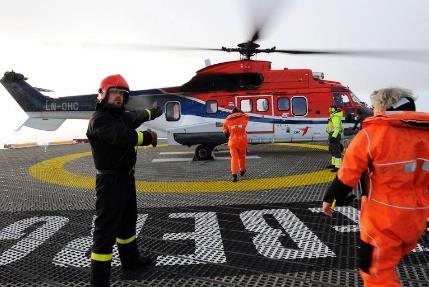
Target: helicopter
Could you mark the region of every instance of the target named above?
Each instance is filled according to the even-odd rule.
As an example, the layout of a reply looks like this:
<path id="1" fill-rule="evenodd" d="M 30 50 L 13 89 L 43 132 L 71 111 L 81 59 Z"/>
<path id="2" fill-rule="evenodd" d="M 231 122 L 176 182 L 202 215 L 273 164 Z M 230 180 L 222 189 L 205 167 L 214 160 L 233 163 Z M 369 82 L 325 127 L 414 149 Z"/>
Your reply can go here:
<path id="1" fill-rule="evenodd" d="M 249 115 L 250 119 L 247 130 L 249 144 L 257 144 L 279 142 L 297 142 L 322 141 L 328 139 L 325 130 L 330 106 L 334 105 L 345 111 L 344 126 L 347 131 L 355 125 L 354 117 L 359 112 L 370 113 L 369 108 L 357 98 L 349 88 L 338 82 L 325 80 L 322 73 L 316 73 L 309 69 L 294 69 L 272 70 L 270 62 L 249 59 L 253 53 L 261 53 L 256 43 L 240 45 L 237 50 L 244 56 L 244 59 L 211 65 L 202 69 L 188 82 L 180 86 L 156 89 L 131 91 L 126 107 L 130 110 L 144 108 L 156 103 L 161 106 L 164 112 L 164 116 L 145 124 L 147 127 L 166 132 L 169 144 L 179 144 L 189 146 L 197 145 L 194 156 L 198 160 L 208 160 L 214 148 L 227 141 L 222 132 L 223 121 L 235 106 Z M 89 119 L 95 108 L 97 94 L 93 94 L 54 98 L 42 95 L 49 90 L 31 86 L 24 75 L 12 71 L 5 73 L 0 82 L 29 116 L 23 125 L 33 128 L 52 131 L 58 129 L 66 119 Z"/>
<path id="2" fill-rule="evenodd" d="M 199 160 L 211 159 L 213 149 L 227 141 L 222 132 L 223 122 L 235 106 L 250 116 L 247 131 L 249 144 L 259 144 L 285 142 L 318 142 L 328 140 L 328 135 L 325 131 L 329 115 L 329 107 L 335 106 L 343 111 L 344 136 L 352 136 L 355 132 L 356 116 L 365 117 L 372 114 L 372 110 L 354 94 L 349 87 L 337 81 L 327 80 L 322 72 L 315 72 L 310 69 L 287 69 L 271 70 L 271 62 L 253 59 L 259 53 L 280 53 L 296 55 L 329 55 L 397 58 L 414 52 L 410 51 L 383 51 L 287 50 L 274 47 L 262 49 L 258 43 L 264 23 L 258 23 L 248 41 L 239 44 L 233 48 L 163 47 L 149 46 L 150 49 L 162 48 L 181 50 L 193 50 L 235 52 L 241 56 L 238 60 L 209 65 L 197 71 L 195 76 L 185 83 L 171 87 L 130 91 L 130 96 L 125 108 L 129 110 L 145 109 L 155 104 L 160 106 L 164 112 L 163 116 L 144 124 L 145 127 L 165 132 L 170 145 L 196 146 L 194 159 Z M 13 71 L 5 72 L 0 82 L 30 117 L 22 124 L 32 128 L 54 131 L 67 119 L 89 119 L 95 108 L 97 94 L 88 94 L 54 98 L 44 95 L 51 90 L 31 86 L 24 75 Z M 122 48 L 122 44 L 111 44 Z M 149 47 L 139 46 L 138 48 L 146 49 Z"/>

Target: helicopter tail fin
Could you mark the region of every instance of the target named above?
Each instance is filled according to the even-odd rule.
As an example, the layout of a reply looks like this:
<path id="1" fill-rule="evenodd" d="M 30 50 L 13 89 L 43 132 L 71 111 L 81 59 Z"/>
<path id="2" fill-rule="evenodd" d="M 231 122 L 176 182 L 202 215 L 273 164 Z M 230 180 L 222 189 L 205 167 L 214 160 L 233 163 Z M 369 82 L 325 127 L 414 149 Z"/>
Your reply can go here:
<path id="1" fill-rule="evenodd" d="M 35 88 L 30 85 L 26 82 L 27 78 L 26 78 L 21 74 L 12 71 L 10 72 L 6 72 L 0 82 L 12 96 L 25 112 L 29 112 L 42 111 L 45 103 L 48 101 L 49 97 L 43 95 Z"/>
<path id="2" fill-rule="evenodd" d="M 52 98 L 44 95 L 40 92 L 51 92 L 51 90 L 33 87 L 25 81 L 28 79 L 21 74 L 12 71 L 6 72 L 0 82 L 6 89 L 20 106 L 25 111 L 29 117 L 22 125 L 37 129 L 52 131 L 58 129 L 66 119 L 88 119 L 95 109 L 96 98 L 96 94 L 81 95 L 56 98 Z"/>

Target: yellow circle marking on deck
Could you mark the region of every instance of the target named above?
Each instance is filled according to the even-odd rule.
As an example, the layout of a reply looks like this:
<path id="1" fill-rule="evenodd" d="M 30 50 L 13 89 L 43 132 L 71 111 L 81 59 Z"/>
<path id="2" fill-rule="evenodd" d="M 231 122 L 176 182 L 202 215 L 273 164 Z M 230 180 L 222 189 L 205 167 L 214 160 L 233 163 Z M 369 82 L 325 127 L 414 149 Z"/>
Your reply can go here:
<path id="1" fill-rule="evenodd" d="M 214 181 L 176 181 L 172 182 L 166 181 L 150 181 L 136 180 L 136 189 L 140 192 L 233 192 L 271 189 L 311 185 L 329 182 L 334 178 L 334 174 L 326 170 L 318 171 L 300 174 L 277 177 L 240 180 L 235 183 L 226 180 Z M 42 181 L 62 186 L 86 189 L 95 189 L 95 177 L 83 175 L 68 171 L 64 167 L 67 162 L 81 158 L 91 156 L 91 152 L 81 152 L 57 157 L 37 163 L 30 167 L 29 171 L 31 176 Z M 327 146 L 288 143 L 275 145 L 282 145 L 298 147 L 314 148 L 318 149 L 327 150 Z"/>
<path id="2" fill-rule="evenodd" d="M 328 151 L 329 149 L 329 147 L 328 146 L 320 145 L 307 144 L 295 143 L 275 143 L 272 145 L 283 146 L 300 147 L 308 148 L 313 149 L 318 149 Z"/>

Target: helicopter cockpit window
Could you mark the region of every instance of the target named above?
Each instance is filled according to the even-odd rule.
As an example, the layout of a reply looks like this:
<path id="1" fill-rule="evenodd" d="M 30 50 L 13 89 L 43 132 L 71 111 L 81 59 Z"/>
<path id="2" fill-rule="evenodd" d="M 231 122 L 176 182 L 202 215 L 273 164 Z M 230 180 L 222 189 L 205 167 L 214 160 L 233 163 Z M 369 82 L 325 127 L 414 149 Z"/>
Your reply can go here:
<path id="1" fill-rule="evenodd" d="M 269 107 L 268 99 L 263 98 L 261 99 L 257 99 L 256 104 L 256 108 L 258 112 L 263 112 L 268 111 Z"/>
<path id="2" fill-rule="evenodd" d="M 346 94 L 335 93 L 334 96 L 334 104 L 336 107 L 340 107 L 349 105 L 350 104 L 350 100 L 348 95 Z"/>
<path id="3" fill-rule="evenodd" d="M 252 112 L 252 100 L 250 99 L 244 99 L 240 101 L 240 103 L 241 111 L 246 113 L 248 112 Z"/>
<path id="4" fill-rule="evenodd" d="M 362 103 L 362 102 L 353 92 L 352 94 L 352 98 L 354 102 L 358 103 Z"/>
<path id="5" fill-rule="evenodd" d="M 278 105 L 278 110 L 281 111 L 285 111 L 289 110 L 290 106 L 290 102 L 288 98 L 278 98 L 277 107 Z"/>
<path id="6" fill-rule="evenodd" d="M 216 113 L 218 110 L 218 102 L 214 100 L 210 100 L 206 102 L 206 112 L 209 113 Z"/>
<path id="7" fill-rule="evenodd" d="M 292 99 L 292 111 L 293 115 L 298 116 L 305 116 L 307 113 L 307 99 L 304 97 L 295 97 L 293 98 Z"/>
<path id="8" fill-rule="evenodd" d="M 178 121 L 180 118 L 181 114 L 181 110 L 180 103 L 178 102 L 167 102 L 165 112 L 167 122 L 168 121 Z"/>

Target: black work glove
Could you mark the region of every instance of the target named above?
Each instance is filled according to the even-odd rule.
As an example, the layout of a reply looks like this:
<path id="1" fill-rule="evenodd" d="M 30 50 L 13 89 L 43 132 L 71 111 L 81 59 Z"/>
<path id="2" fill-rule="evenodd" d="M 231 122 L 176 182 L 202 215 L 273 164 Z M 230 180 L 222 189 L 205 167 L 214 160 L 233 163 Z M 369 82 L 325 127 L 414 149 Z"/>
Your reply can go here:
<path id="1" fill-rule="evenodd" d="M 146 132 L 150 134 L 151 138 L 151 142 L 150 144 L 154 147 L 158 146 L 157 145 L 157 134 L 156 132 L 151 130 L 152 129 L 147 129 L 147 131 Z"/>
<path id="2" fill-rule="evenodd" d="M 152 120 L 162 115 L 163 112 L 161 108 L 157 106 L 155 107 L 154 107 L 150 109 L 149 110 L 151 114 L 151 118 L 150 119 Z"/>
<path id="3" fill-rule="evenodd" d="M 353 200 L 354 200 L 355 196 L 352 192 L 353 188 L 345 184 L 340 180 L 339 181 L 338 176 L 336 176 L 336 177 L 327 191 L 322 201 L 332 203 L 335 198 L 336 202 L 337 207 L 338 206 L 342 206 L 350 204 Z"/>

